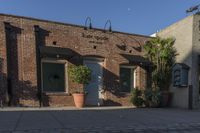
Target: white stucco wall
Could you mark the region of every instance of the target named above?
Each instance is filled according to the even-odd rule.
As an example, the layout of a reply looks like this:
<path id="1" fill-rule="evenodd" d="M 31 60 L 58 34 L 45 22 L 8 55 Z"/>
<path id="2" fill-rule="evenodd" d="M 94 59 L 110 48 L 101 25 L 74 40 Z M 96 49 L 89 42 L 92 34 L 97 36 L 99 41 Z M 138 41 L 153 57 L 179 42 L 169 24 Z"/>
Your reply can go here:
<path id="1" fill-rule="evenodd" d="M 199 76 L 200 72 L 199 65 L 200 67 L 199 63 L 200 47 L 200 16 L 199 14 L 195 14 L 197 15 L 194 15 L 193 24 L 193 54 L 192 63 L 193 61 L 192 66 L 192 74 L 193 90 L 193 104 L 194 108 L 198 108 L 200 107 L 199 104 Z"/>
<path id="2" fill-rule="evenodd" d="M 176 62 L 179 63 L 184 63 L 190 67 L 189 76 L 189 85 L 191 85 L 195 82 L 191 81 L 193 80 L 192 75 L 193 72 L 191 68 L 193 67 L 192 60 L 192 53 L 193 45 L 192 47 L 193 37 L 193 20 L 194 16 L 192 15 L 182 20 L 177 22 L 166 28 L 157 33 L 157 35 L 164 38 L 173 37 L 176 39 L 175 43 L 175 47 L 177 51 L 178 54 L 176 58 Z M 171 84 L 170 90 L 173 94 L 172 101 L 172 106 L 177 107 L 184 108 L 188 108 L 188 99 L 189 91 L 188 87 L 181 88 L 175 87 L 174 88 Z"/>

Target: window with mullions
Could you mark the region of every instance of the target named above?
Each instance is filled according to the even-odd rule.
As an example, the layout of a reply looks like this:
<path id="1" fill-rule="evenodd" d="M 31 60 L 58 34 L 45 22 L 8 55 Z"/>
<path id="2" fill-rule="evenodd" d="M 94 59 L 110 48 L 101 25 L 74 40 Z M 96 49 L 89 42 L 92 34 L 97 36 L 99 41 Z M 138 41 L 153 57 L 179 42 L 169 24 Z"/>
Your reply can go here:
<path id="1" fill-rule="evenodd" d="M 67 91 L 65 89 L 65 64 L 49 62 L 43 62 L 42 65 L 42 77 L 43 91 L 46 92 L 63 92 Z"/>
<path id="2" fill-rule="evenodd" d="M 133 77 L 134 73 L 134 69 L 133 68 L 125 67 L 120 67 L 120 91 L 123 92 L 130 92 L 134 85 L 134 75 Z"/>

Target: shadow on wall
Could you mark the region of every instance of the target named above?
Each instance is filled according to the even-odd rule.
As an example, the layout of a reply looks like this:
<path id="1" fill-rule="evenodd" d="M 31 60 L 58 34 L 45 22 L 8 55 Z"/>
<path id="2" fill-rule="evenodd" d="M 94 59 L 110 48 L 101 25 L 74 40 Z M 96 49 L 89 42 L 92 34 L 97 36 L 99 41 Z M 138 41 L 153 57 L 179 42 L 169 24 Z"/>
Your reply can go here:
<path id="1" fill-rule="evenodd" d="M 122 104 L 120 102 L 116 101 L 114 97 L 119 98 L 123 98 L 127 96 L 125 94 L 120 92 L 120 83 L 119 76 L 117 75 L 105 68 L 103 68 L 103 72 L 104 76 L 103 74 L 104 79 L 103 84 L 104 84 L 103 88 L 106 94 L 107 96 L 108 94 L 109 99 L 107 99 L 107 98 L 103 100 L 104 105 L 107 106 L 121 106 Z"/>
<path id="2" fill-rule="evenodd" d="M 4 83 L 6 83 L 1 85 L 2 87 L 0 91 L 0 97 L 3 102 L 4 107 L 5 106 L 25 106 L 23 105 L 37 106 L 39 102 L 42 107 L 42 105 L 49 106 L 50 104 L 50 96 L 46 95 L 41 92 L 41 86 L 33 86 L 32 82 L 30 80 L 24 81 L 20 80 L 19 77 L 20 77 L 19 66 L 16 64 L 20 64 L 19 61 L 18 57 L 19 57 L 18 51 L 19 51 L 21 45 L 17 43 L 20 42 L 19 33 L 20 35 L 23 29 L 14 26 L 9 23 L 5 23 L 6 39 L 6 43 L 7 63 L 7 74 L 2 72 L 3 66 L 2 64 L 5 63 L 1 57 L 0 62 L 0 82 Z M 47 36 L 49 35 L 49 31 L 47 31 L 37 26 L 35 28 L 36 36 L 36 46 L 37 56 L 36 63 L 37 61 L 37 66 L 41 66 L 41 57 L 45 58 L 52 57 L 52 56 L 56 58 L 57 53 L 53 55 L 45 55 L 44 57 L 40 55 L 39 49 L 39 47 L 44 46 L 45 46 L 46 35 Z M 71 64 L 82 64 L 82 58 L 80 54 L 70 49 L 71 55 L 66 55 L 61 53 L 59 58 L 60 59 L 64 59 L 68 60 Z M 41 71 L 41 67 L 37 67 L 37 74 L 38 83 L 36 83 L 41 85 L 41 76 L 40 78 Z M 66 50 L 68 48 L 64 48 L 60 51 Z M 57 48 L 58 52 L 61 50 Z M 69 48 L 68 51 L 69 53 Z"/>
<path id="3" fill-rule="evenodd" d="M 17 90 L 17 94 L 16 96 L 16 92 L 12 93 L 9 92 L 8 88 L 8 87 L 12 87 L 13 88 L 9 88 L 9 89 L 13 89 L 12 91 L 16 90 L 17 89 L 13 87 L 12 86 L 10 82 L 7 86 L 6 83 L 7 80 L 8 82 L 8 78 L 5 73 L 2 73 L 2 69 L 3 59 L 0 58 L 0 78 L 1 86 L 0 95 L 0 99 L 2 102 L 3 106 L 23 106 L 23 102 L 19 102 L 25 100 L 34 100 L 36 103 L 38 100 L 37 95 L 34 94 L 37 94 L 37 89 L 34 85 L 33 87 L 30 81 L 22 81 L 15 79 L 16 85 L 20 86 L 21 87 Z M 31 105 L 31 102 L 30 103 Z"/>
<path id="4" fill-rule="evenodd" d="M 19 37 L 19 33 L 20 35 L 23 29 L 19 28 L 14 26 L 9 23 L 5 23 L 6 39 L 6 43 L 7 63 L 7 74 L 3 73 L 2 72 L 3 67 L 2 64 L 5 63 L 1 58 L 1 65 L 0 69 L 1 79 L 4 83 L 1 95 L 3 101 L 3 105 L 6 106 L 25 106 L 23 105 L 37 106 L 38 104 L 38 93 L 37 86 L 33 86 L 31 81 L 27 80 L 28 81 L 23 81 L 19 79 L 20 74 L 19 71 L 19 65 L 18 52 L 20 48 L 21 45 L 18 44 L 20 38 Z"/>
<path id="5" fill-rule="evenodd" d="M 48 31 L 42 28 L 38 25 L 36 25 L 34 26 L 35 34 L 35 46 L 36 50 L 35 48 L 36 54 L 36 65 L 37 71 L 36 69 L 37 79 L 37 97 L 39 101 L 39 105 L 41 106 L 45 104 L 46 105 L 48 106 L 49 104 L 49 97 L 45 95 L 44 98 L 42 93 L 41 78 L 41 58 L 42 56 L 40 52 L 40 47 L 44 46 L 46 43 L 46 37 L 49 36 L 50 31 Z M 43 98 L 45 99 L 45 103 L 43 103 Z"/>
<path id="6" fill-rule="evenodd" d="M 14 90 L 16 89 L 19 90 L 18 87 L 20 88 L 22 87 L 18 86 L 18 80 L 19 74 L 17 70 L 18 70 L 18 51 L 18 47 L 17 43 L 18 39 L 18 34 L 21 34 L 22 29 L 19 28 L 14 26 L 10 25 L 10 23 L 5 23 L 6 42 L 6 46 L 7 60 L 7 78 L 6 76 L 7 81 L 7 85 L 8 99 L 8 105 L 15 104 L 14 101 L 17 101 L 18 101 L 16 96 L 18 91 Z M 15 100 L 14 100 L 14 96 L 17 99 Z"/>
<path id="7" fill-rule="evenodd" d="M 119 100 L 123 100 L 130 101 L 130 93 L 127 93 L 121 92 L 120 87 L 120 79 L 119 75 L 117 75 L 109 70 L 105 68 L 103 68 L 104 74 L 104 84 L 103 88 L 106 93 L 106 95 L 110 98 L 106 100 L 104 100 L 105 105 L 114 105 L 119 106 L 121 105 L 121 101 Z M 145 74 L 150 75 L 151 71 L 151 68 L 149 66 L 138 64 L 140 63 L 133 63 L 129 64 L 120 64 L 123 65 L 129 65 L 138 66 L 147 71 L 147 73 L 140 72 L 142 73 Z M 150 86 L 151 82 L 149 81 L 147 81 L 145 87 Z M 140 78 L 140 82 L 139 80 L 140 85 L 142 85 L 143 81 L 144 80 Z M 151 80 L 151 77 L 149 76 L 147 76 L 147 80 Z"/>
<path id="8" fill-rule="evenodd" d="M 36 44 L 36 49 L 37 53 L 36 53 L 37 71 L 37 76 L 38 82 L 37 80 L 38 90 L 38 98 L 41 106 L 50 106 L 51 98 L 49 95 L 42 92 L 42 86 L 41 80 L 42 82 L 41 75 L 41 69 L 42 71 L 41 64 L 41 60 L 47 58 L 60 59 L 64 59 L 68 61 L 70 65 L 78 65 L 82 64 L 82 59 L 81 55 L 73 50 L 68 48 L 64 48 L 52 46 L 47 46 L 46 43 L 46 37 L 48 37 L 51 32 L 46 30 L 41 27 L 37 25 L 34 26 L 35 30 Z"/>
<path id="9" fill-rule="evenodd" d="M 0 58 L 0 103 L 1 105 L 0 106 L 4 105 L 6 102 L 7 100 L 8 102 L 8 97 L 6 87 L 6 82 L 7 80 L 6 75 L 7 74 L 3 73 L 3 60 L 4 59 Z"/>
<path id="10" fill-rule="evenodd" d="M 122 106 L 122 104 L 116 101 L 109 99 L 105 99 L 107 100 L 103 99 L 104 106 Z"/>
<path id="11" fill-rule="evenodd" d="M 103 88 L 107 91 L 108 91 L 114 95 L 118 97 L 122 97 L 124 96 L 120 94 L 120 87 L 119 76 L 117 75 L 105 68 L 103 68 L 104 85 Z"/>

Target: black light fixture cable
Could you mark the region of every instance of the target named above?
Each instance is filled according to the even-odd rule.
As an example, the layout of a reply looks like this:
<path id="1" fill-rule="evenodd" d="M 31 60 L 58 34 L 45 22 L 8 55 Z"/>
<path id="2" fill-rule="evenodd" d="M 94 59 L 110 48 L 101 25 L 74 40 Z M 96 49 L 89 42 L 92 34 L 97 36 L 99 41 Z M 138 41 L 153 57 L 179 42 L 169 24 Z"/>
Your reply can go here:
<path id="1" fill-rule="evenodd" d="M 92 28 L 92 22 L 90 17 L 87 17 L 85 21 L 85 30 L 87 30 L 88 29 L 87 25 L 89 21 L 89 29 L 93 29 Z"/>
<path id="2" fill-rule="evenodd" d="M 109 25 L 109 32 L 112 32 L 112 25 L 110 20 L 107 20 L 104 26 L 104 31 L 106 31 L 106 27 L 108 23 Z"/>

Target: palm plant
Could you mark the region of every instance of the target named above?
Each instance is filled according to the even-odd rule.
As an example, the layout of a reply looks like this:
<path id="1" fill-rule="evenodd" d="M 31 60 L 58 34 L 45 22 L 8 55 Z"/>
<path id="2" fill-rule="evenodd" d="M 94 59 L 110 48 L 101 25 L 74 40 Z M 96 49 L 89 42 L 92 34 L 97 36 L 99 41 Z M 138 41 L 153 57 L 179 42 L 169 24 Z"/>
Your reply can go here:
<path id="1" fill-rule="evenodd" d="M 175 62 L 175 58 L 177 54 L 176 50 L 174 47 L 174 45 L 175 39 L 171 38 L 167 38 L 165 39 L 158 37 L 154 38 L 150 39 L 152 40 L 147 41 L 145 45 L 144 46 L 145 54 L 146 52 L 146 57 L 154 64 L 153 69 L 152 76 L 153 88 L 156 88 L 162 91 L 163 90 L 167 90 L 169 87 L 171 79 L 172 69 L 173 66 Z"/>

